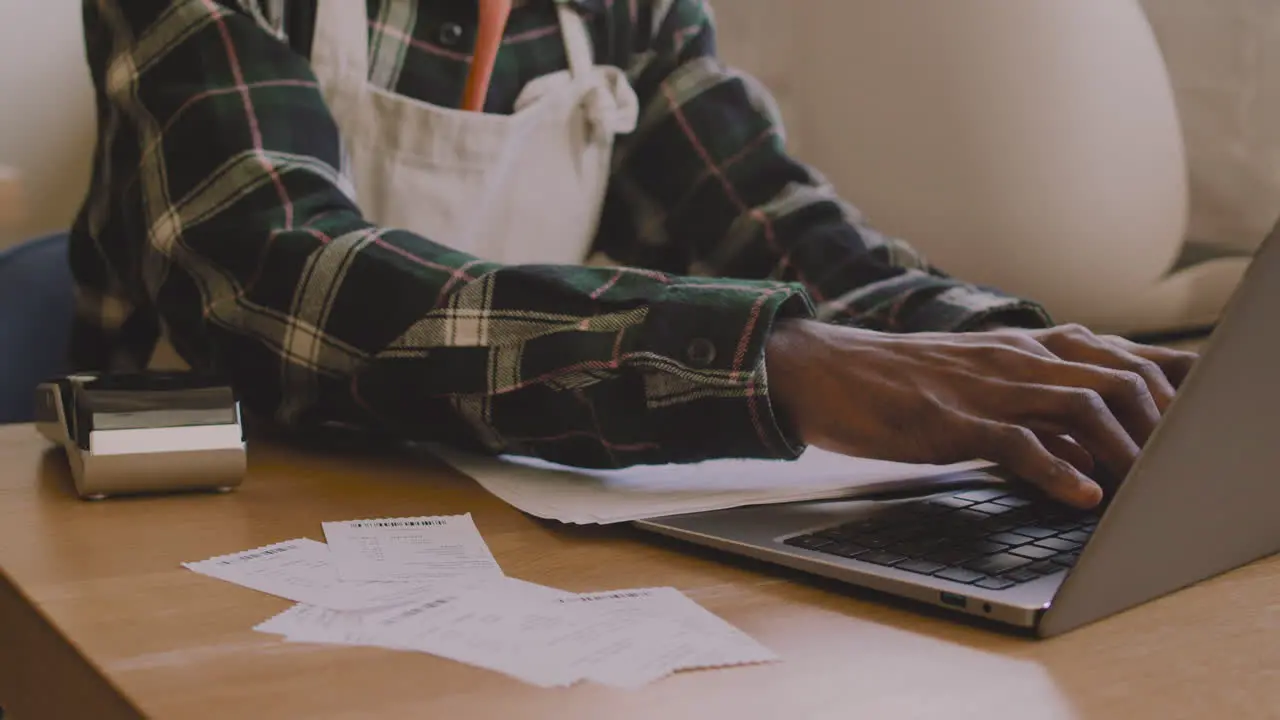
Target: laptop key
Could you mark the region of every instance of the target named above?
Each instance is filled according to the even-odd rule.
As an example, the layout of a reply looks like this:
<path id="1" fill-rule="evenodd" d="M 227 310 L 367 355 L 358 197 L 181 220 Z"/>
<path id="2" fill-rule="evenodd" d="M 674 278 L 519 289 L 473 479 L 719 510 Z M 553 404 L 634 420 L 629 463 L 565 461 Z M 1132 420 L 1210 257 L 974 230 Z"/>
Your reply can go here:
<path id="1" fill-rule="evenodd" d="M 953 509 L 960 508 L 965 508 L 976 503 L 973 501 L 966 500 L 953 496 L 944 496 L 942 497 L 932 498 L 926 501 L 929 504 Z"/>
<path id="2" fill-rule="evenodd" d="M 1005 516 L 996 516 L 990 521 L 984 524 L 984 528 L 992 533 L 1000 533 L 1009 531 L 1018 526 L 1022 525 L 1022 520 L 1017 518 L 1010 520 L 1006 514 Z"/>
<path id="3" fill-rule="evenodd" d="M 889 536 L 865 534 L 860 534 L 851 537 L 850 540 L 855 543 L 873 549 L 882 549 L 896 542 L 893 538 Z"/>
<path id="4" fill-rule="evenodd" d="M 944 518 L 940 518 L 945 522 L 940 522 L 933 527 L 932 532 L 937 536 L 944 536 L 950 538 L 953 543 L 959 543 L 979 540 L 990 534 L 989 530 L 979 523 L 964 520 L 956 521 L 948 521 Z"/>
<path id="5" fill-rule="evenodd" d="M 1025 526 L 1014 528 L 1011 532 L 1036 539 L 1040 539 L 1053 536 L 1058 534 L 1054 531 L 1046 528 L 1033 526 Z"/>
<path id="6" fill-rule="evenodd" d="M 1060 532 L 1067 532 L 1075 530 L 1079 528 L 1081 523 L 1074 520 L 1055 520 L 1055 521 L 1043 523 L 1044 527 Z"/>
<path id="7" fill-rule="evenodd" d="M 1028 568 L 1021 568 L 1005 573 L 1001 576 L 1017 583 L 1024 583 L 1039 579 L 1042 575 L 1034 571 L 1030 570 L 1028 565 Z"/>
<path id="8" fill-rule="evenodd" d="M 923 559 L 948 565 L 956 565 L 973 559 L 977 556 L 972 552 L 963 548 L 951 547 L 931 552 L 925 555 Z"/>
<path id="9" fill-rule="evenodd" d="M 982 540 L 974 542 L 967 542 L 962 545 L 962 549 L 972 552 L 975 555 L 988 555 L 998 553 L 1009 549 L 1009 545 L 998 542 L 986 540 Z"/>
<path id="10" fill-rule="evenodd" d="M 986 578 L 984 574 L 961 568 L 952 567 L 935 574 L 936 577 L 961 583 L 968 584 Z"/>
<path id="11" fill-rule="evenodd" d="M 843 524 L 830 529 L 827 531 L 849 536 L 882 531 L 893 523 L 893 519 L 886 513 L 879 513 L 872 516 Z"/>
<path id="12" fill-rule="evenodd" d="M 975 586 L 993 590 L 1002 590 L 1017 585 L 1014 581 L 1002 578 L 997 578 L 989 577 L 974 583 Z"/>
<path id="13" fill-rule="evenodd" d="M 907 560 L 906 556 L 894 553 L 876 550 L 857 556 L 858 560 L 884 566 L 892 566 L 904 560 Z"/>
<path id="14" fill-rule="evenodd" d="M 1013 524 L 1009 527 L 1017 527 L 1025 525 L 1033 525 L 1038 523 L 1039 517 L 1036 513 L 1032 512 L 1030 508 L 1013 508 L 1008 512 L 992 519 L 987 521 L 993 524 L 1007 522 Z"/>
<path id="15" fill-rule="evenodd" d="M 971 522 L 976 523 L 985 520 L 987 516 L 980 512 L 977 512 L 971 509 L 961 509 L 955 511 L 946 516 L 960 522 Z"/>
<path id="16" fill-rule="evenodd" d="M 1006 490 L 992 489 L 978 489 L 961 492 L 954 494 L 955 497 L 976 502 L 986 502 L 1006 496 L 1008 494 Z"/>
<path id="17" fill-rule="evenodd" d="M 835 542 L 826 538 L 814 535 L 804 535 L 785 539 L 784 544 L 811 550 L 819 550 L 835 544 Z"/>
<path id="18" fill-rule="evenodd" d="M 981 558 L 965 563 L 965 568 L 986 574 L 997 575 L 1019 568 L 1030 563 L 1029 559 L 1006 553 L 1002 553 Z"/>
<path id="19" fill-rule="evenodd" d="M 834 539 L 844 539 L 851 538 L 858 535 L 877 532 L 882 529 L 882 525 L 876 524 L 859 522 L 828 528 L 818 532 L 816 534 Z"/>
<path id="20" fill-rule="evenodd" d="M 967 509 L 971 511 L 981 512 L 989 516 L 995 516 L 1011 512 L 1015 509 L 1013 508 L 992 502 L 988 502 L 972 506 Z"/>
<path id="21" fill-rule="evenodd" d="M 1010 546 L 1016 546 L 1033 543 L 1034 539 L 1030 537 L 1006 532 L 1002 532 L 987 537 L 989 541 L 1000 543 Z"/>
<path id="22" fill-rule="evenodd" d="M 1066 553 L 1068 554 L 1059 555 L 1050 559 L 1054 562 L 1065 567 L 1073 567 L 1078 559 L 1079 555 L 1078 553 Z"/>
<path id="23" fill-rule="evenodd" d="M 1091 532 L 1087 532 L 1083 530 L 1078 530 L 1058 535 L 1061 539 L 1073 542 L 1086 543 L 1091 536 Z"/>
<path id="24" fill-rule="evenodd" d="M 941 539 L 935 539 L 931 540 L 914 540 L 892 544 L 886 550 L 911 557 L 920 557 L 930 552 L 939 547 L 942 543 Z"/>
<path id="25" fill-rule="evenodd" d="M 1070 552 L 1078 550 L 1082 547 L 1080 543 L 1070 541 L 1060 538 L 1048 538 L 1034 542 L 1035 546 L 1045 547 L 1060 552 Z"/>
<path id="26" fill-rule="evenodd" d="M 855 543 L 847 542 L 839 542 L 831 546 L 823 548 L 821 551 L 826 553 L 848 558 L 855 558 L 863 554 L 871 551 L 870 549 Z"/>
<path id="27" fill-rule="evenodd" d="M 1048 559 L 1059 553 L 1058 551 L 1034 545 L 1027 545 L 1015 548 L 1010 551 L 1013 554 L 1033 560 L 1039 560 Z"/>
<path id="28" fill-rule="evenodd" d="M 1013 508 L 1019 508 L 1027 506 L 1031 504 L 1031 501 L 1017 496 L 1009 495 L 991 500 L 993 502 Z"/>
<path id="29" fill-rule="evenodd" d="M 1025 567 L 1025 570 L 1036 573 L 1040 575 L 1048 575 L 1063 571 L 1066 568 L 1049 560 L 1031 563 Z"/>
<path id="30" fill-rule="evenodd" d="M 894 568 L 920 574 L 929 575 L 947 567 L 940 563 L 931 562 L 926 560 L 907 560 L 893 566 Z"/>

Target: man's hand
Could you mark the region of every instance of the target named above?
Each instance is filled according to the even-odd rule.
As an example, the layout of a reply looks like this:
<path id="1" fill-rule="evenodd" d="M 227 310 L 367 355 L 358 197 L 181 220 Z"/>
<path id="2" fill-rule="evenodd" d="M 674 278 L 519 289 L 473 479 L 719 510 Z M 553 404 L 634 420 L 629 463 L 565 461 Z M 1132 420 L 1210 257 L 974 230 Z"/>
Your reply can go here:
<path id="1" fill-rule="evenodd" d="M 1096 460 L 1115 478 L 1125 477 L 1195 359 L 1195 354 L 1138 345 L 1116 338 L 1100 337 L 1074 325 L 1032 331 L 1006 330 L 972 333 L 887 334 L 809 321 L 781 321 L 770 337 L 766 358 L 772 399 L 793 422 L 803 442 L 837 452 L 896 461 L 944 464 L 979 458 L 995 462 L 1059 500 L 1081 507 L 1094 507 L 1102 498 L 1102 488 L 1088 476 Z"/>

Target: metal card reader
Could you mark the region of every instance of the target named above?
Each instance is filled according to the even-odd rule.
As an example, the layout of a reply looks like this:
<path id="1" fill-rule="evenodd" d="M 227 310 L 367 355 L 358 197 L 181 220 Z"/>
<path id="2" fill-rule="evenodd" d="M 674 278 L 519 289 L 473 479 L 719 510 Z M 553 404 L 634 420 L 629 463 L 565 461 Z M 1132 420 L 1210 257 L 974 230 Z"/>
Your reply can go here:
<path id="1" fill-rule="evenodd" d="M 101 499 L 109 496 L 192 491 L 229 491 L 241 485 L 247 468 L 246 444 L 239 403 L 230 385 L 218 379 L 190 372 L 144 372 L 128 374 L 77 373 L 43 382 L 36 389 L 36 419 L 39 432 L 65 449 L 78 495 L 85 499 Z"/>

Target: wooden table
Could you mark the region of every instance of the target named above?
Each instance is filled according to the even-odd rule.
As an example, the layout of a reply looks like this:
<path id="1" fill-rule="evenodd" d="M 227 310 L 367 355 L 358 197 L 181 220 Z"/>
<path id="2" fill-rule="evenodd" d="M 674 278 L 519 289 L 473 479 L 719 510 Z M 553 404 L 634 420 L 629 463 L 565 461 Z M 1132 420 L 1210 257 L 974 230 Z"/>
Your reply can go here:
<path id="1" fill-rule="evenodd" d="M 569 528 L 533 521 L 489 496 L 470 481 L 423 458 L 324 457 L 260 444 L 251 446 L 251 476 L 236 494 L 86 502 L 74 498 L 63 463 L 27 425 L 0 428 L 0 696 L 12 720 L 79 718 L 364 718 L 747 718 L 1204 718 L 1237 720 L 1280 717 L 1280 558 L 1261 562 L 1049 642 L 1027 639 L 943 618 L 775 570 L 698 552 L 622 528 Z M 639 691 L 618 691 L 590 685 L 548 691 L 425 654 L 285 643 L 250 628 L 291 603 L 187 572 L 178 563 L 297 537 L 323 539 L 320 522 L 360 517 L 470 512 L 508 575 L 576 591 L 673 585 L 777 651 L 784 662 L 766 666 L 678 674 Z"/>

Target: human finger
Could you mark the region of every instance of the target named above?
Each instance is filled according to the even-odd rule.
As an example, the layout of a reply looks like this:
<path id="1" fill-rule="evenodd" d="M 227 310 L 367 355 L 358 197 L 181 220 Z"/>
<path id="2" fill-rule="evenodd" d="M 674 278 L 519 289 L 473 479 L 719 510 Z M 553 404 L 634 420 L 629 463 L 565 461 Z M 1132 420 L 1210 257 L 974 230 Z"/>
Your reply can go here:
<path id="1" fill-rule="evenodd" d="M 1082 473 L 1088 475 L 1094 472 L 1096 467 L 1095 461 L 1092 455 L 1078 443 L 1069 436 L 1037 433 L 1038 438 L 1048 451 L 1057 457 L 1067 462 Z"/>
<path id="2" fill-rule="evenodd" d="M 1155 364 L 1173 387 L 1180 387 L 1199 358 L 1199 354 L 1193 352 L 1137 343 L 1115 336 L 1105 336 L 1101 338 L 1108 343 L 1122 348 L 1129 353 L 1144 360 Z"/>
<path id="3" fill-rule="evenodd" d="M 1118 338 L 1102 338 L 1084 330 L 1055 336 L 1046 346 L 1060 358 L 1066 361 L 1131 373 L 1141 377 L 1159 412 L 1163 413 L 1172 402 L 1176 392 L 1175 384 L 1171 381 L 1164 367 L 1153 359 L 1133 352 L 1138 346 Z"/>
<path id="4" fill-rule="evenodd" d="M 1006 384 L 1006 391 L 986 400 L 997 414 L 1002 411 L 1021 413 L 1005 420 L 1015 420 L 1027 417 L 1044 417 L 1070 418 L 1073 423 L 1086 422 L 1091 414 L 1113 415 L 1138 446 L 1144 445 L 1159 423 L 1161 411 L 1144 378 L 1136 373 L 1063 360 L 1056 357 L 1047 359 L 1016 351 L 1001 354 L 999 367 Z M 1060 433 L 1077 437 L 1068 429 Z M 1054 388 L 1068 392 L 1052 392 Z"/>
<path id="5" fill-rule="evenodd" d="M 1143 447 L 1161 420 L 1162 412 L 1160 406 L 1146 378 L 1138 373 L 1101 367 L 1082 363 L 1061 363 L 1050 368 L 1050 384 L 1072 388 L 1091 390 L 1103 399 L 1107 407 L 1137 444 Z M 1075 398 L 1079 402 L 1083 402 L 1084 398 Z"/>
<path id="6" fill-rule="evenodd" d="M 1020 479 L 1037 487 L 1051 497 L 1067 504 L 1086 509 L 1094 507 L 1101 501 L 1103 494 L 1102 488 L 1067 461 L 1055 455 L 1046 448 L 1036 433 L 1025 427 L 1012 424 L 974 418 L 969 421 L 965 435 L 966 443 L 970 445 L 978 456 L 1004 467 Z"/>
<path id="7" fill-rule="evenodd" d="M 1042 387 L 1033 392 L 1021 392 L 1024 403 L 1010 419 L 1038 433 L 1070 436 L 1111 472 L 1121 476 L 1126 475 L 1136 461 L 1141 449 L 1139 444 L 1112 411 L 1106 400 L 1095 390 L 1079 387 Z"/>

